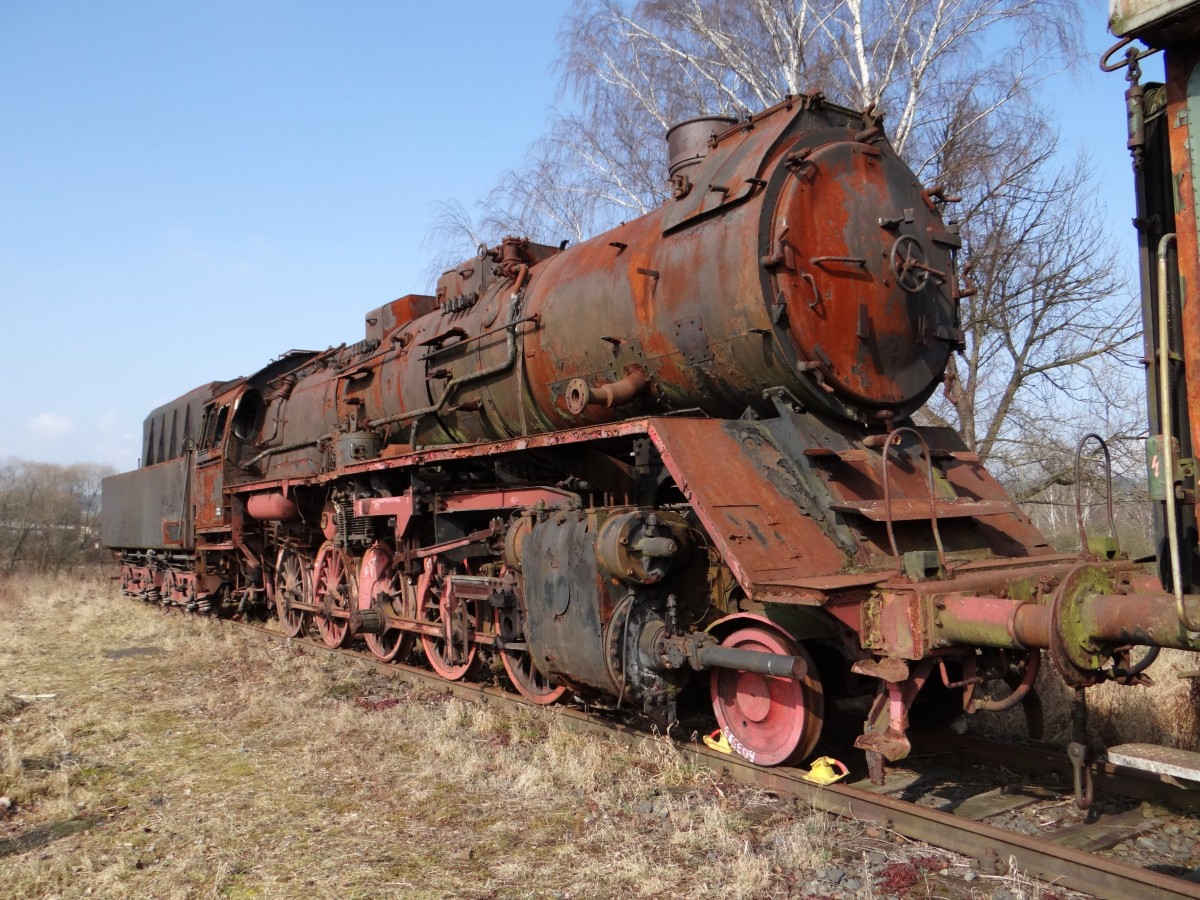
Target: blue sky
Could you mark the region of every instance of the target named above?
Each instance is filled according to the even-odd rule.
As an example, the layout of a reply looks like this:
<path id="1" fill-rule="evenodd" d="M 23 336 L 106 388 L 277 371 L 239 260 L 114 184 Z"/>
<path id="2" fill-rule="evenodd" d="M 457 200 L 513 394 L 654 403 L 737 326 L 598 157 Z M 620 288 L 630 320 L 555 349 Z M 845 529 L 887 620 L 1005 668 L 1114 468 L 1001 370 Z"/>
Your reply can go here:
<path id="1" fill-rule="evenodd" d="M 0 0 L 0 455 L 61 463 L 92 460 L 124 469 L 136 466 L 141 422 L 147 411 L 201 383 L 250 373 L 280 352 L 361 340 L 363 313 L 397 296 L 422 289 L 431 251 L 424 242 L 439 200 L 454 197 L 469 206 L 487 192 L 501 172 L 518 164 L 558 99 L 552 71 L 557 25 L 566 0 L 538 0 L 515 5 L 449 0 L 434 4 L 271 2 L 48 2 Z M 1104 30 L 1104 9 L 1087 3 L 1089 55 L 1077 72 L 1055 78 L 1048 101 L 1063 129 L 1064 148 L 1087 147 L 1125 257 L 1132 261 L 1132 205 L 1120 75 L 1100 75 L 1094 61 L 1111 40 Z"/>

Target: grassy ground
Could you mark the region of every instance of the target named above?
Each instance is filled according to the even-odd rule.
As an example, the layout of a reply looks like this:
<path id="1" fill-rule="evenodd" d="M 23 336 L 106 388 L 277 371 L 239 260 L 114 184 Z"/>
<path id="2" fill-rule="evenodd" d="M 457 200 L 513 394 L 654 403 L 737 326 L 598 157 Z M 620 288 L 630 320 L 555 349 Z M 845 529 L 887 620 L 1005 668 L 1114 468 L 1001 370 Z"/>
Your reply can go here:
<path id="1" fill-rule="evenodd" d="M 974 875 L 963 860 L 907 841 L 877 827 L 832 819 L 763 793 L 716 781 L 664 743 L 639 750 L 567 730 L 547 711 L 466 704 L 440 691 L 392 680 L 365 664 L 267 643 L 198 616 L 168 615 L 119 596 L 111 582 L 32 581 L 0 583 L 0 615 L 8 625 L 0 650 L 0 794 L 14 801 L 13 813 L 0 819 L 0 897 L 606 898 L 611 897 L 987 897 L 1001 887 L 1013 898 L 1041 896 L 1041 889 L 1019 876 Z M 835 890 L 813 874 L 833 869 L 847 873 Z"/>
<path id="2" fill-rule="evenodd" d="M 202 618 L 165 615 L 117 596 L 110 584 L 32 582 L 0 588 L 0 613 L 8 625 L 0 653 L 0 793 L 15 801 L 15 813 L 0 823 L 0 894 L 10 897 L 585 897 L 784 896 L 802 893 L 807 874 L 865 837 L 860 827 L 797 811 L 782 800 L 715 782 L 664 745 L 641 752 L 566 731 L 547 713 L 475 706 L 387 678 L 354 661 L 307 655 L 250 639 Z"/>

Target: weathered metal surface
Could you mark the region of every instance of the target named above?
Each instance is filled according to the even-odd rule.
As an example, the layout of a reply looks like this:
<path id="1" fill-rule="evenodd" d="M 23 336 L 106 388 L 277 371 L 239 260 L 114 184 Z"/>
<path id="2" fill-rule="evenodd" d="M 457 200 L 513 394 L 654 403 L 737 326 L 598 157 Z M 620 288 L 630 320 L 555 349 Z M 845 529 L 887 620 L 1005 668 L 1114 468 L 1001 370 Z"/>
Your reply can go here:
<path id="1" fill-rule="evenodd" d="M 365 341 L 289 362 L 244 381 L 262 405 L 257 436 L 228 452 L 238 479 L 271 480 L 349 466 L 369 457 L 403 451 L 405 445 L 493 440 L 634 416 L 696 407 L 714 416 L 736 416 L 748 407 L 767 408 L 763 388 L 781 387 L 839 416 L 870 422 L 909 414 L 934 389 L 957 338 L 951 251 L 958 239 L 942 225 L 938 206 L 883 140 L 862 137 L 862 118 L 850 111 L 807 96 L 756 115 L 752 128 L 725 128 L 713 147 L 689 147 L 687 175 L 697 186 L 657 210 L 561 252 L 514 238 L 445 274 L 436 300 L 412 294 L 368 313 Z"/>
<path id="2" fill-rule="evenodd" d="M 204 422 L 204 407 L 219 386 L 217 381 L 195 389 L 180 397 L 151 411 L 144 422 L 140 467 L 146 467 L 182 456 L 188 448 L 195 446 L 199 443 Z"/>
<path id="3" fill-rule="evenodd" d="M 1108 748 L 1106 752 L 1108 763 L 1167 776 L 1200 784 L 1200 753 L 1175 748 L 1146 744 L 1126 744 Z"/>
<path id="4" fill-rule="evenodd" d="M 1010 501 L 975 501 L 964 499 L 935 501 L 934 508 L 938 519 L 991 516 L 1009 514 L 1014 511 Z M 886 521 L 888 506 L 881 500 L 860 500 L 832 503 L 829 508 L 835 511 L 855 513 L 875 522 Z M 926 500 L 903 499 L 894 501 L 890 507 L 893 521 L 928 521 L 930 517 L 930 503 Z"/>
<path id="5" fill-rule="evenodd" d="M 294 502 L 287 498 L 280 492 L 269 492 L 250 496 L 246 501 L 246 512 L 251 518 L 262 521 L 288 521 L 296 519 L 300 514 Z"/>
<path id="6" fill-rule="evenodd" d="M 570 505 L 579 505 L 580 499 L 578 495 L 568 491 L 546 487 L 519 488 L 515 487 L 507 487 L 494 490 L 444 494 L 438 495 L 435 506 L 437 512 L 453 513 L 516 509 L 536 507 L 540 504 L 548 508 L 552 508 Z"/>
<path id="7" fill-rule="evenodd" d="M 289 637 L 296 637 L 303 632 L 306 622 L 306 609 L 312 602 L 312 573 L 310 563 L 297 552 L 288 548 L 281 548 L 276 559 L 275 570 L 275 580 L 272 593 L 277 617 L 285 635 Z"/>
<path id="8" fill-rule="evenodd" d="M 696 165 L 703 157 L 707 156 L 718 135 L 727 130 L 737 121 L 733 118 L 724 116 L 702 116 L 678 123 L 669 129 L 666 134 L 668 149 L 668 165 L 669 175 L 673 177 L 686 168 Z"/>
<path id="9" fill-rule="evenodd" d="M 748 761 L 764 765 L 778 765 L 805 758 L 810 754 L 820 736 L 824 720 L 824 696 L 814 663 L 802 646 L 775 628 L 765 628 L 751 623 L 724 636 L 721 648 L 788 657 L 802 662 L 804 671 L 799 677 L 775 677 L 750 671 L 725 668 L 714 669 L 710 681 L 710 691 L 718 723 L 733 749 Z"/>
<path id="10" fill-rule="evenodd" d="M 803 657 L 779 654 L 765 649 L 746 650 L 732 645 L 708 643 L 700 646 L 695 655 L 701 667 L 710 669 L 721 668 L 737 670 L 764 676 L 777 677 L 793 680 L 803 679 L 808 673 L 809 662 Z"/>
<path id="11" fill-rule="evenodd" d="M 615 607 L 620 595 L 612 596 L 597 562 L 595 534 L 589 529 L 597 525 L 582 510 L 553 515 L 535 526 L 525 540 L 522 567 L 525 587 L 524 596 L 527 613 L 526 638 L 539 668 L 550 677 L 575 686 L 584 686 L 615 695 L 620 691 L 621 659 L 612 660 L 605 645 L 610 637 Z"/>
<path id="12" fill-rule="evenodd" d="M 1200 3 L 1195 0 L 1109 0 L 1109 29 L 1116 37 L 1138 37 L 1160 47 L 1163 43 L 1176 43 L 1186 40 L 1189 34 L 1195 34 L 1200 13 Z"/>
<path id="13" fill-rule="evenodd" d="M 1180 297 L 1178 305 L 1188 414 L 1191 433 L 1190 449 L 1194 453 L 1200 446 L 1200 302 L 1196 302 L 1200 294 L 1200 40 L 1193 39 L 1169 47 L 1166 60 L 1167 94 L 1166 125 L 1169 137 L 1172 186 L 1176 208 L 1175 225 Z M 1193 11 L 1192 20 L 1193 28 L 1200 32 L 1200 16 Z M 1192 503 L 1200 502 L 1199 495 Z"/>
<path id="14" fill-rule="evenodd" d="M 120 576 L 122 593 L 127 596 L 136 596 L 147 600 L 154 599 L 150 594 L 151 590 L 157 593 L 162 576 L 161 572 L 156 573 L 148 566 L 140 566 L 127 563 L 121 566 Z"/>
<path id="15" fill-rule="evenodd" d="M 554 704 L 566 694 L 567 688 L 546 675 L 531 649 L 528 641 L 526 624 L 528 617 L 520 582 L 509 571 L 503 581 L 503 585 L 490 599 L 494 612 L 494 626 L 497 650 L 505 670 L 514 686 L 523 698 L 539 706 Z"/>
<path id="16" fill-rule="evenodd" d="M 1120 644 L 1154 645 L 1184 649 L 1200 650 L 1200 638 L 1187 631 L 1179 620 L 1172 595 L 1163 593 L 1141 594 L 1097 594 L 1080 603 L 1080 632 L 1098 641 Z M 1200 595 L 1184 595 L 1185 608 L 1194 622 L 1200 616 Z"/>
<path id="17" fill-rule="evenodd" d="M 863 632 L 861 638 L 863 646 L 876 652 L 904 659 L 920 659 L 927 655 L 930 643 L 929 627 L 927 623 L 928 605 L 922 603 L 917 593 L 902 590 L 883 590 L 874 595 L 863 607 Z"/>
<path id="18" fill-rule="evenodd" d="M 377 659 L 388 662 L 398 657 L 404 657 L 412 647 L 415 638 L 411 631 L 393 627 L 387 621 L 390 616 L 404 616 L 415 619 L 415 598 L 402 577 L 398 577 L 392 565 L 392 552 L 385 543 L 374 543 L 364 554 L 359 563 L 357 578 L 357 598 L 359 611 L 374 611 L 382 620 L 382 625 L 377 632 L 364 634 L 364 639 L 368 648 Z"/>
<path id="19" fill-rule="evenodd" d="M 1025 604 L 1020 601 L 997 597 L 967 595 L 963 596 L 949 596 L 937 601 L 933 624 L 935 633 L 934 646 L 949 646 L 955 644 L 996 647 L 1013 647 L 1019 643 L 1017 636 L 1017 615 Z"/>
<path id="20" fill-rule="evenodd" d="M 595 537 L 595 552 L 600 572 L 612 579 L 634 585 L 653 585 L 663 581 L 679 558 L 686 557 L 690 544 L 688 521 L 674 512 L 629 511 L 606 518 Z"/>
<path id="21" fill-rule="evenodd" d="M 871 415 L 904 414 L 917 397 L 923 398 L 943 370 L 949 353 L 962 339 L 951 294 L 954 287 L 950 249 L 958 246 L 958 238 L 946 230 L 932 202 L 921 200 L 921 187 L 885 144 L 863 143 L 850 137 L 818 143 L 803 141 L 791 153 L 805 152 L 792 177 L 784 178 L 771 237 L 774 282 L 799 359 L 818 364 L 809 372 L 818 387 Z M 904 248 L 912 273 L 908 279 L 898 264 L 898 248 Z"/>
<path id="22" fill-rule="evenodd" d="M 649 433 L 662 454 L 663 461 L 747 594 L 753 597 L 761 584 L 838 572 L 845 556 L 810 516 L 779 492 L 772 481 L 787 473 L 779 467 L 780 453 L 751 431 L 739 437 L 726 429 L 726 423 L 716 420 L 684 419 L 660 419 L 650 424 Z M 719 459 L 720 477 L 713 477 L 712 464 Z"/>
<path id="23" fill-rule="evenodd" d="M 191 549 L 193 545 L 188 488 L 189 458 L 180 457 L 155 465 L 105 478 L 102 483 L 101 541 L 105 546 L 114 548 Z"/>
<path id="24" fill-rule="evenodd" d="M 762 493 L 784 493 L 792 504 L 807 495 L 809 506 L 799 508 L 810 520 L 805 536 L 820 528 L 827 535 L 821 539 L 845 554 L 847 539 L 864 555 L 859 562 L 890 555 L 883 535 L 860 531 L 847 534 L 840 546 L 827 536 L 834 522 L 813 518 L 836 503 L 879 503 L 882 493 L 878 451 L 861 449 L 829 450 L 815 443 L 832 439 L 827 430 L 796 435 L 794 445 L 783 442 L 784 420 L 771 420 L 760 423 L 738 424 L 734 430 L 761 431 L 768 441 L 784 448 L 784 452 L 761 454 L 773 462 L 755 473 L 740 472 L 741 476 L 769 480 L 761 487 Z M 684 418 L 649 420 L 642 418 L 607 424 L 575 428 L 553 433 L 453 447 L 432 447 L 362 464 L 346 469 L 343 475 L 407 470 L 470 459 L 499 458 L 509 455 L 561 447 L 581 447 L 619 437 L 649 436 L 660 453 L 667 452 L 660 432 L 683 427 Z M 976 511 L 987 516 L 974 523 L 974 541 L 998 554 L 1045 554 L 1051 548 L 973 455 L 939 449 L 940 434 L 934 444 L 936 460 L 956 496 L 977 497 L 982 505 Z M 849 582 L 869 584 L 880 579 L 873 575 L 847 576 L 836 574 L 842 565 L 829 556 L 820 575 L 787 575 L 787 568 L 764 572 L 759 591 L 793 598 L 793 602 L 823 602 L 814 592 L 849 587 Z M 910 483 L 911 471 L 902 465 L 896 467 L 894 504 L 901 509 L 910 501 L 918 509 L 925 484 Z M 803 462 L 814 472 L 812 480 L 796 484 L 793 469 L 806 448 L 820 451 Z M 711 457 L 698 451 L 687 462 L 707 477 Z M 963 534 L 950 534 L 951 549 L 965 549 Z M 928 535 L 927 520 L 915 519 L 915 525 Z M 266 481 L 257 487 L 280 485 L 279 481 Z M 331 476 L 312 476 L 314 482 L 329 480 Z M 392 502 L 395 498 L 360 503 Z M 689 485 L 695 479 L 688 470 Z"/>
<path id="25" fill-rule="evenodd" d="M 418 317 L 435 311 L 438 305 L 436 297 L 427 295 L 409 294 L 392 301 L 366 314 L 365 321 L 366 341 L 381 343 L 385 336 L 393 334 L 399 329 Z"/>
<path id="26" fill-rule="evenodd" d="M 449 563 L 432 555 L 425 559 L 423 573 L 417 587 L 417 618 L 432 625 L 421 630 L 420 638 L 425 655 L 431 667 L 442 677 L 451 681 L 460 680 L 469 673 L 475 661 L 480 643 L 475 634 L 484 623 L 480 602 L 465 592 L 460 597 L 455 589 L 455 580 Z"/>
<path id="27" fill-rule="evenodd" d="M 223 491 L 224 484 L 223 457 L 219 451 L 201 451 L 190 458 L 193 463 L 191 501 L 196 529 L 201 532 L 226 531 L 228 527 L 225 498 Z"/>
<path id="28" fill-rule="evenodd" d="M 166 605 L 185 606 L 196 601 L 200 589 L 198 576 L 195 572 L 175 570 L 164 571 L 160 587 L 161 601 Z"/>
<path id="29" fill-rule="evenodd" d="M 878 118 L 827 104 L 817 95 L 796 98 L 680 150 L 672 199 L 657 210 L 562 252 L 512 236 L 442 275 L 434 298 L 411 294 L 368 313 L 364 341 L 318 353 L 293 351 L 251 376 L 202 389 L 204 424 L 182 464 L 190 472 L 182 498 L 201 541 L 196 553 L 159 560 L 141 540 L 124 555 L 126 587 L 153 601 L 162 585 L 173 603 L 209 590 L 229 611 L 260 607 L 264 594 L 293 635 L 315 620 L 330 646 L 361 633 L 378 659 L 392 659 L 419 638 L 429 663 L 444 680 L 472 676 L 482 648 L 497 648 L 514 684 L 536 703 L 555 699 L 564 687 L 619 703 L 636 699 L 669 721 L 678 690 L 693 670 L 720 665 L 713 699 L 733 738 L 758 759 L 776 762 L 808 751 L 819 728 L 821 686 L 804 642 L 821 642 L 857 691 L 871 678 L 878 692 L 862 738 L 874 777 L 908 750 L 908 712 L 929 679 L 952 694 L 946 708 L 971 710 L 975 684 L 1014 675 L 1014 658 L 1032 682 L 1041 646 L 1072 684 L 1090 684 L 1127 641 L 1179 642 L 1158 620 L 1170 598 L 1139 581 L 1132 563 L 1058 557 L 973 454 L 947 429 L 912 427 L 906 420 L 939 384 L 949 355 L 962 340 L 957 314 L 956 234 L 941 222 L 942 189 L 918 184 L 883 138 Z M 1144 594 L 1148 618 L 1131 624 Z M 1103 606 L 1104 594 L 1134 606 Z"/>
<path id="30" fill-rule="evenodd" d="M 327 646 L 334 648 L 343 646 L 350 638 L 349 615 L 351 610 L 357 607 L 357 583 L 353 562 L 344 549 L 331 542 L 326 542 L 320 549 L 315 560 L 312 578 L 312 601 L 318 610 L 314 615 L 320 635 Z"/>

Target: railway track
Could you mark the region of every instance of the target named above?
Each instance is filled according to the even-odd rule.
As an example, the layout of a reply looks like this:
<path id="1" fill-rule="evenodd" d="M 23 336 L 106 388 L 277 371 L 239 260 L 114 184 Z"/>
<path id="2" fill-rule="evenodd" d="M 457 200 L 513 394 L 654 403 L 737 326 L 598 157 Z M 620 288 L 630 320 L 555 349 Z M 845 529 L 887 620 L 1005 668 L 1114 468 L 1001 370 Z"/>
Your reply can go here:
<path id="1" fill-rule="evenodd" d="M 1110 849 L 1172 827 L 1187 840 L 1200 844 L 1200 791 L 1180 789 L 1161 777 L 1100 762 L 1091 766 L 1097 797 L 1114 796 L 1133 802 L 1118 812 L 1105 812 L 1046 834 L 1028 834 L 999 825 L 1020 810 L 1065 806 L 1070 796 L 1071 763 L 1065 754 L 1036 747 L 1001 743 L 954 734 L 922 736 L 914 742 L 913 767 L 892 769 L 883 786 L 865 780 L 821 786 L 803 780 L 803 769 L 763 768 L 695 742 L 676 740 L 678 750 L 727 780 L 761 789 L 837 816 L 875 824 L 893 833 L 970 857 L 984 874 L 1005 874 L 1015 865 L 1023 874 L 1063 887 L 1104 898 L 1151 900 L 1200 897 L 1200 846 L 1186 857 L 1191 867 L 1174 864 L 1172 873 L 1154 870 L 1163 861 L 1151 858 L 1147 868 L 1105 855 Z M 412 665 L 381 662 L 368 653 L 351 648 L 333 649 L 305 637 L 290 638 L 260 625 L 229 619 L 220 620 L 259 639 L 289 644 L 309 652 L 337 655 L 364 662 L 390 677 L 437 688 L 467 701 L 532 706 L 521 696 L 487 684 L 446 680 Z M 1033 776 L 1029 781 L 1017 777 L 1005 785 L 956 795 L 950 802 L 938 796 L 937 788 L 949 775 L 941 761 L 953 756 L 972 766 L 1000 766 L 1005 773 Z M 557 717 L 572 730 L 599 734 L 629 745 L 661 739 L 661 735 L 562 704 L 555 709 Z M 1045 785 L 1047 774 L 1066 784 L 1066 788 Z"/>

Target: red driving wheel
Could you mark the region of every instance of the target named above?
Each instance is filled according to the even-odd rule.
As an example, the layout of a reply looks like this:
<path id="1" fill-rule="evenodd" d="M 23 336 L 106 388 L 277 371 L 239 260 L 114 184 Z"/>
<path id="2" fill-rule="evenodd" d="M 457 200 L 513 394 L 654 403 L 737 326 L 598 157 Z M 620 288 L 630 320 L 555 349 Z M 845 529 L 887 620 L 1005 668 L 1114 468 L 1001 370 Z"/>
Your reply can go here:
<path id="1" fill-rule="evenodd" d="M 807 664 L 807 675 L 800 680 L 728 669 L 713 669 L 711 677 L 711 696 L 718 723 L 734 750 L 749 761 L 764 766 L 780 765 L 801 760 L 810 754 L 819 738 L 823 722 L 823 693 L 812 659 L 799 643 L 770 628 L 754 625 L 731 632 L 721 644 L 732 648 L 801 657 Z"/>
<path id="2" fill-rule="evenodd" d="M 320 549 L 316 560 L 312 583 L 313 601 L 324 610 L 315 614 L 316 623 L 323 642 L 331 648 L 341 647 L 348 641 L 350 630 L 349 611 L 357 606 L 356 578 L 352 570 L 352 561 L 342 548 L 327 541 Z"/>

